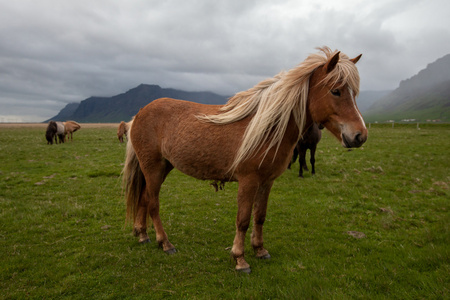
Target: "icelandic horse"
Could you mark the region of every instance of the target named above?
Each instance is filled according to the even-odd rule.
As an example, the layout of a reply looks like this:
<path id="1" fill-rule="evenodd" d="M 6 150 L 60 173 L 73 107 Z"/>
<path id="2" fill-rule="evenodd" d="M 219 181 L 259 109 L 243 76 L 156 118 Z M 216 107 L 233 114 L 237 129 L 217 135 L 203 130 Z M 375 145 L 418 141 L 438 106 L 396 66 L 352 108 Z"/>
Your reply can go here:
<path id="1" fill-rule="evenodd" d="M 347 148 L 359 147 L 366 141 L 368 132 L 355 100 L 359 92 L 359 74 L 355 65 L 362 55 L 352 58 L 323 46 L 318 53 L 312 54 L 298 66 L 261 82 L 249 90 L 238 93 L 224 105 L 208 105 L 167 98 L 156 99 L 137 112 L 130 129 L 123 175 L 128 220 L 133 220 L 135 233 L 141 243 L 149 242 L 147 231 L 147 216 L 151 217 L 159 246 L 168 254 L 176 253 L 176 249 L 169 241 L 159 214 L 159 194 L 162 183 L 173 168 L 198 179 L 220 182 L 238 181 L 236 231 L 231 253 L 236 262 L 235 270 L 247 273 L 252 272 L 244 257 L 244 245 L 253 210 L 253 225 L 251 243 L 257 258 L 270 258 L 270 253 L 263 247 L 263 230 L 269 194 L 274 180 L 286 170 L 295 146 L 305 130 L 314 122 L 322 124 Z"/>
<path id="2" fill-rule="evenodd" d="M 75 132 L 81 128 L 81 125 L 78 123 L 77 122 L 68 120 L 69 121 L 64 122 L 64 140 L 66 136 L 69 138 L 70 136 L 70 140 L 73 141 L 73 132 Z"/>
<path id="3" fill-rule="evenodd" d="M 306 155 L 308 148 L 310 151 L 311 175 L 315 175 L 315 155 L 318 143 L 320 142 L 322 135 L 321 129 L 325 128 L 320 124 L 314 122 L 305 132 L 302 137 L 298 142 L 294 149 L 294 153 L 291 161 L 288 168 L 290 169 L 291 164 L 295 162 L 298 156 L 300 166 L 299 171 L 299 177 L 303 178 L 303 170 L 308 171 L 308 168 L 306 162 Z"/>
<path id="4" fill-rule="evenodd" d="M 117 135 L 120 143 L 123 143 L 123 136 L 126 135 L 124 136 L 128 139 L 127 135 L 129 124 L 124 122 L 125 121 L 121 121 L 118 128 Z"/>
<path id="5" fill-rule="evenodd" d="M 57 131 L 56 134 L 59 140 L 59 143 L 64 143 L 65 141 L 65 126 L 63 122 L 58 122 L 60 121 L 56 122 L 57 127 Z M 56 144 L 56 141 L 55 142 Z"/>

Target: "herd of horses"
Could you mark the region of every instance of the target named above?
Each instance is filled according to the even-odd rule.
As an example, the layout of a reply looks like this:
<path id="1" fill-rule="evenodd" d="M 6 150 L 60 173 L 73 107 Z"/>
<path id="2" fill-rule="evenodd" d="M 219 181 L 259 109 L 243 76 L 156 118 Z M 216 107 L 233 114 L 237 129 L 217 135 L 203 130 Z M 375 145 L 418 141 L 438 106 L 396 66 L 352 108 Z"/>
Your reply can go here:
<path id="1" fill-rule="evenodd" d="M 60 121 L 50 121 L 47 126 L 45 136 L 48 144 L 53 145 L 53 139 L 56 145 L 59 138 L 59 143 L 65 143 L 66 137 L 72 141 L 73 141 L 73 133 L 81 128 L 80 124 L 74 121 L 58 122 Z"/>
<path id="2" fill-rule="evenodd" d="M 45 136 L 48 144 L 52 145 L 54 140 L 55 144 L 57 144 L 59 138 L 59 143 L 65 143 L 66 137 L 72 141 L 73 141 L 73 133 L 81 128 L 80 124 L 74 121 L 69 121 L 64 122 L 56 121 L 49 121 L 46 130 Z M 123 120 L 119 125 L 117 133 L 118 138 L 121 144 L 123 141 L 123 136 L 127 136 L 128 127 L 130 126 L 130 123 L 125 123 Z"/>
<path id="3" fill-rule="evenodd" d="M 224 105 L 208 105 L 168 98 L 154 100 L 140 110 L 129 123 L 121 122 L 117 132 L 118 139 L 122 144 L 124 135 L 127 139 L 125 163 L 122 172 L 122 177 L 127 209 L 127 219 L 133 223 L 133 232 L 141 243 L 148 243 L 150 239 L 147 233 L 148 221 L 152 221 L 158 245 L 169 255 L 177 252 L 175 246 L 170 243 L 159 214 L 159 195 L 162 184 L 171 170 L 175 168 L 188 175 L 201 180 L 212 180 L 216 185 L 232 181 L 238 181 L 236 229 L 231 254 L 236 263 L 235 270 L 250 274 L 251 269 L 244 256 L 246 234 L 253 216 L 253 224 L 250 242 L 257 258 L 267 259 L 271 257 L 264 245 L 263 231 L 269 195 L 274 181 L 288 168 L 299 154 L 300 167 L 299 176 L 303 177 L 303 170 L 307 170 L 305 157 L 307 149 L 311 151 L 311 170 L 315 173 L 315 150 L 321 138 L 321 129 L 326 128 L 346 148 L 360 147 L 366 142 L 368 132 L 355 100 L 359 93 L 359 74 L 355 65 L 362 55 L 352 58 L 340 52 L 324 47 L 297 66 L 260 82 L 250 89 L 236 94 Z M 46 136 L 49 143 L 63 132 L 58 129 L 58 122 L 50 122 Z"/>

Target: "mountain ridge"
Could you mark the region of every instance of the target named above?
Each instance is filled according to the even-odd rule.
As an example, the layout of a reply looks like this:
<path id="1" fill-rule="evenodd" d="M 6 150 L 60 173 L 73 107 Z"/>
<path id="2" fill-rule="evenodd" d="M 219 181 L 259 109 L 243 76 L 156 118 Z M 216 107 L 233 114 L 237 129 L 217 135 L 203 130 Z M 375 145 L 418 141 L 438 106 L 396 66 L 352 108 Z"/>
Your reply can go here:
<path id="1" fill-rule="evenodd" d="M 131 89 L 126 92 L 110 97 L 101 97 L 93 96 L 81 101 L 77 107 L 77 103 L 69 103 L 55 116 L 43 122 L 53 121 L 64 121 L 70 119 L 76 120 L 77 122 L 88 123 L 119 122 L 123 120 L 129 120 L 143 107 L 152 101 L 159 98 L 167 97 L 206 104 L 223 104 L 227 102 L 228 97 L 219 95 L 211 92 L 190 92 L 169 88 L 163 88 L 158 85 L 148 84 L 141 84 L 136 87 Z"/>
<path id="2" fill-rule="evenodd" d="M 427 67 L 408 79 L 404 80 L 400 82 L 398 88 L 375 102 L 363 113 L 364 119 L 368 122 L 393 120 L 400 121 L 403 119 L 413 119 L 417 121 L 438 120 L 447 122 L 450 121 L 450 53 L 427 65 Z"/>
<path id="3" fill-rule="evenodd" d="M 423 122 L 430 119 L 450 122 L 450 53 L 427 65 L 427 67 L 411 77 L 400 82 L 398 88 L 392 91 L 361 91 L 357 103 L 360 110 L 366 122 L 383 122 L 389 120 L 401 121 L 403 119 L 412 119 Z M 95 123 L 128 121 L 143 107 L 155 99 L 166 97 L 206 104 L 225 104 L 229 97 L 223 96 L 210 92 L 190 92 L 169 88 L 164 88 L 154 84 L 141 84 L 123 93 L 110 97 L 102 97 L 92 96 L 78 103 L 69 103 L 55 116 L 48 120 L 63 121 L 71 119 L 80 122 L 90 122 Z"/>

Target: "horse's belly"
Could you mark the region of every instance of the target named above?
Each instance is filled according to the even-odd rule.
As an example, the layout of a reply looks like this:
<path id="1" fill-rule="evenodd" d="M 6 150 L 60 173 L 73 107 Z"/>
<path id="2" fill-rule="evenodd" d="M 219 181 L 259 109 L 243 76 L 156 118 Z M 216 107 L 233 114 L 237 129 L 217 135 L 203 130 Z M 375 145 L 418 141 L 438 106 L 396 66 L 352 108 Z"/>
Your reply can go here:
<path id="1" fill-rule="evenodd" d="M 231 181 L 235 181 L 225 170 L 221 170 L 202 165 L 190 164 L 183 163 L 183 164 L 174 165 L 175 168 L 179 170 L 185 174 L 198 179 L 205 180 L 210 180 Z"/>
<path id="2" fill-rule="evenodd" d="M 229 181 L 231 176 L 229 172 L 233 155 L 229 149 L 219 141 L 214 142 L 205 137 L 204 139 L 200 139 L 179 141 L 177 143 L 169 142 L 165 144 L 163 141 L 162 150 L 163 157 L 169 161 L 175 168 L 188 175 L 203 180 L 207 179 Z"/>

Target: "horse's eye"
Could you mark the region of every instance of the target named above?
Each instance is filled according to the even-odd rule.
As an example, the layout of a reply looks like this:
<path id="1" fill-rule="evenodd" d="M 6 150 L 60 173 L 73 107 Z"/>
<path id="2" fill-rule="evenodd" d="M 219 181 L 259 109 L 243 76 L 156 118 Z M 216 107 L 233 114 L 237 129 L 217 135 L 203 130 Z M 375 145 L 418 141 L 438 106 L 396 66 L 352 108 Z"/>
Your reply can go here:
<path id="1" fill-rule="evenodd" d="M 335 96 L 339 96 L 337 97 L 341 96 L 341 93 L 339 89 L 333 89 L 332 91 L 331 89 L 331 93 Z"/>

